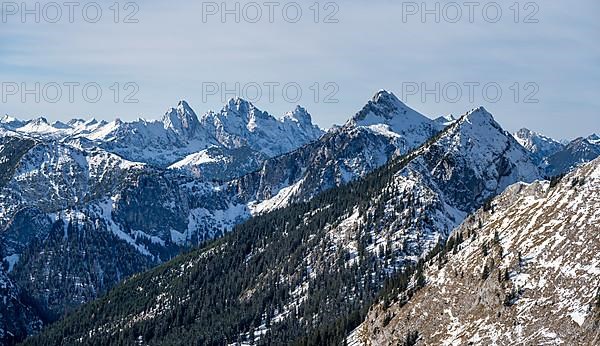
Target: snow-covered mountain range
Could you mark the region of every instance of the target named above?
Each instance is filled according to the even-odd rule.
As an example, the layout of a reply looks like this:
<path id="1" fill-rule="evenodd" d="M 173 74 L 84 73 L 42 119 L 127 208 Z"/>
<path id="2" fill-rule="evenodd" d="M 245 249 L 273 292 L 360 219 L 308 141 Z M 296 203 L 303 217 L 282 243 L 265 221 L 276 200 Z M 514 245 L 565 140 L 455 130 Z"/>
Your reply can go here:
<path id="1" fill-rule="evenodd" d="M 176 107 L 169 109 L 161 121 L 150 121 L 142 119 L 131 122 L 124 122 L 118 119 L 112 122 L 75 119 L 66 123 L 56 122 L 51 124 L 44 118 L 27 121 L 22 121 L 6 116 L 0 121 L 0 128 L 13 133 L 41 139 L 51 139 L 78 146 L 85 149 L 99 147 L 130 161 L 144 163 L 164 168 L 168 167 L 191 170 L 206 180 L 217 179 L 230 179 L 255 170 L 265 159 L 289 152 L 317 139 L 322 135 L 323 131 L 313 124 L 310 114 L 300 106 L 278 119 L 258 109 L 247 101 L 237 98 L 229 101 L 220 112 L 209 112 L 198 117 L 186 101 L 180 101 Z"/>
<path id="2" fill-rule="evenodd" d="M 585 138 L 581 137 L 569 142 L 562 143 L 545 136 L 524 128 L 515 133 L 514 136 L 521 145 L 531 152 L 534 160 L 548 177 L 560 175 L 565 173 L 577 166 L 590 161 L 600 156 L 600 142 L 599 138 L 595 133 Z"/>
<path id="3" fill-rule="evenodd" d="M 531 152 L 534 159 L 537 164 L 545 164 L 544 159 L 564 149 L 565 145 L 553 139 L 525 128 L 523 128 L 514 134 L 514 136 L 521 145 Z"/>
<path id="4" fill-rule="evenodd" d="M 520 131 L 515 137 L 506 132 L 483 107 L 461 116 L 433 120 L 408 107 L 390 92 L 381 90 L 343 125 L 325 132 L 314 125 L 308 112 L 302 106 L 278 119 L 241 99 L 232 99 L 219 111 L 198 116 L 184 100 L 167 112 L 161 121 L 107 122 L 77 120 L 51 123 L 42 118 L 24 122 L 7 116 L 0 120 L 0 257 L 5 263 L 0 272 L 6 291 L 4 305 L 0 304 L 0 320 L 6 320 L 0 336 L 6 340 L 11 332 L 16 339 L 39 331 L 42 326 L 113 287 L 125 278 L 163 262 L 186 250 L 225 234 L 252 217 L 313 200 L 326 192 L 367 178 L 379 170 L 387 171 L 394 178 L 367 199 L 356 201 L 326 227 L 326 238 L 314 241 L 323 247 L 329 239 L 339 239 L 336 246 L 356 258 L 356 237 L 364 233 L 372 239 L 366 251 L 375 255 L 381 246 L 390 243 L 395 260 L 380 264 L 390 272 L 421 257 L 449 235 L 467 215 L 513 183 L 542 178 L 550 167 L 559 174 L 592 157 L 595 152 L 581 149 L 582 145 L 598 146 L 598 139 L 586 138 L 562 155 L 570 146 L 553 148 L 554 142 L 531 132 Z M 327 266 L 333 257 L 325 257 L 320 264 Z M 340 240 L 336 232 L 346 235 Z"/>
<path id="5" fill-rule="evenodd" d="M 110 343 L 132 328 L 142 329 L 162 324 L 183 309 L 193 312 L 206 304 L 228 308 L 211 309 L 187 325 L 181 341 L 194 335 L 195 340 L 236 340 L 240 342 L 281 343 L 286 331 L 314 330 L 314 326 L 329 326 L 346 312 L 371 300 L 389 275 L 425 256 L 448 237 L 467 215 L 517 181 L 531 182 L 540 178 L 540 172 L 527 151 L 481 107 L 466 114 L 413 149 L 393 157 L 385 165 L 348 184 L 328 190 L 305 203 L 289 206 L 252 219 L 214 245 L 169 264 L 158 272 L 150 272 L 132 280 L 105 299 L 56 328 L 74 328 L 68 338 Z M 397 111 L 402 105 L 391 95 L 377 95 L 367 106 L 367 118 L 360 113 L 345 126 L 348 132 L 356 120 L 368 119 L 382 113 L 381 107 L 393 104 L 386 112 L 393 116 L 406 114 Z M 391 117 L 382 117 L 385 122 L 374 128 L 370 121 L 361 130 L 370 136 L 384 136 L 404 145 L 408 140 L 392 134 Z M 160 343 L 173 337 L 168 331 L 142 337 L 143 342 Z M 113 301 L 139 301 L 137 294 L 144 295 L 144 304 L 132 304 L 123 309 L 115 305 Z M 212 294 L 224 282 L 232 283 L 223 295 Z M 97 316 L 111 316 L 112 321 L 90 318 L 91 310 Z M 209 320 L 219 321 L 219 328 L 205 328 Z M 183 281 L 174 279 L 188 275 L 195 279 Z M 255 323 L 236 325 L 242 320 L 251 320 Z M 73 327 L 70 321 L 88 321 Z M 267 335 L 276 339 L 260 338 L 255 335 Z M 186 292 L 196 292 L 188 300 Z M 153 283 L 151 292 L 145 282 Z M 412 127 L 419 133 L 423 126 Z M 300 337 L 292 332 L 289 338 Z"/>

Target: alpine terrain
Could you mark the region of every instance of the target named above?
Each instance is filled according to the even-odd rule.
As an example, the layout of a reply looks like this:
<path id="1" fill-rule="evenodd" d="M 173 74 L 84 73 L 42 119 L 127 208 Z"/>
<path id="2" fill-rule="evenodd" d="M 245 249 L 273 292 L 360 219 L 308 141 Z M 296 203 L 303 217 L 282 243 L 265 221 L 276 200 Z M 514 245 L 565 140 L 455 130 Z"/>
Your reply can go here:
<path id="1" fill-rule="evenodd" d="M 321 193 L 312 199 L 259 215 L 238 226 L 230 233 L 206 246 L 142 274 L 134 275 L 99 299 L 77 310 L 25 343 L 50 345 L 75 342 L 83 344 L 166 344 L 183 345 L 191 343 L 222 345 L 240 343 L 273 344 L 338 344 L 360 324 L 368 308 L 395 278 L 407 278 L 411 272 L 422 272 L 422 259 L 433 255 L 467 215 L 476 210 L 511 184 L 520 181 L 532 182 L 541 176 L 529 153 L 510 134 L 502 129 L 485 109 L 479 108 L 466 114 L 415 149 L 391 159 L 388 163 L 362 178 Z M 351 121 L 370 119 L 361 115 Z M 388 119 L 386 131 L 394 124 Z"/>
<path id="2" fill-rule="evenodd" d="M 281 207 L 293 202 L 308 200 L 320 192 L 360 177 L 385 164 L 390 157 L 404 153 L 425 141 L 441 129 L 432 121 L 407 107 L 390 93 L 381 91 L 359 112 L 362 120 L 368 119 L 370 123 L 363 125 L 358 117 L 324 135 L 311 121 L 310 115 L 301 106 L 277 120 L 242 99 L 231 99 L 220 113 L 210 112 L 198 118 L 185 101 L 168 111 L 162 121 L 106 122 L 76 120 L 50 124 L 43 118 L 25 122 L 5 116 L 1 122 L 2 142 L 0 149 L 2 169 L 0 201 L 0 255 L 7 300 L 0 310 L 3 319 L 13 316 L 1 329 L 1 335 L 8 340 L 18 340 L 33 333 L 79 305 L 94 299 L 128 276 L 155 266 L 192 247 L 224 234 L 253 215 Z M 188 152 L 204 148 L 208 141 L 212 141 L 208 148 L 186 156 Z M 408 121 L 405 127 L 400 121 L 400 117 Z"/>
<path id="3" fill-rule="evenodd" d="M 424 265 L 424 286 L 410 296 L 400 290 L 390 292 L 382 301 L 371 308 L 364 322 L 352 333 L 350 345 L 389 345 L 399 340 L 415 345 L 509 345 L 520 344 L 543 345 L 597 345 L 600 341 L 600 231 L 600 158 L 584 165 L 559 180 L 536 182 L 532 184 L 518 183 L 510 187 L 486 207 L 471 215 L 454 233 L 444 249 Z"/>
<path id="4" fill-rule="evenodd" d="M 0 120 L 0 275 L 0 343 L 12 344 L 25 340 L 30 344 L 252 344 L 339 344 L 349 337 L 356 342 L 382 343 L 368 326 L 383 299 L 388 307 L 399 299 L 402 305 L 431 286 L 431 265 L 425 261 L 445 252 L 447 239 L 456 242 L 456 228 L 480 219 L 503 198 L 489 202 L 515 183 L 546 186 L 535 181 L 552 176 L 552 186 L 573 179 L 562 176 L 600 155 L 598 137 L 579 138 L 566 145 L 524 129 L 513 135 L 503 129 L 482 106 L 459 117 L 449 116 L 432 120 L 404 104 L 394 94 L 381 89 L 343 125 L 324 131 L 313 124 L 311 115 L 301 106 L 277 119 L 241 98 L 230 99 L 220 111 L 197 115 L 185 100 L 167 111 L 161 120 L 112 121 L 82 120 L 49 123 L 46 119 L 20 120 L 7 116 Z M 399 334 L 392 330 L 385 332 L 394 338 Z"/>

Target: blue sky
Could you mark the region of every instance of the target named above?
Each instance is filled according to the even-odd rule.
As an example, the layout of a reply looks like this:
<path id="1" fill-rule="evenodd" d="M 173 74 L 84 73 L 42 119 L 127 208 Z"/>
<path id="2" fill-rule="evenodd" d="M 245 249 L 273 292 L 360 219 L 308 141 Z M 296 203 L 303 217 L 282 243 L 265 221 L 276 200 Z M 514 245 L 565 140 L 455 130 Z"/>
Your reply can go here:
<path id="1" fill-rule="evenodd" d="M 45 116 L 51 120 L 65 120 L 75 117 L 131 120 L 139 117 L 157 119 L 180 99 L 186 99 L 198 113 L 222 107 L 222 92 L 207 96 L 202 90 L 209 85 L 233 89 L 238 82 L 261 109 L 278 116 L 300 104 L 306 107 L 320 126 L 327 127 L 348 120 L 379 88 L 393 91 L 410 106 L 431 117 L 452 113 L 459 115 L 479 105 L 485 106 L 505 128 L 512 130 L 527 127 L 557 138 L 571 138 L 600 131 L 600 44 L 599 2 L 595 0 L 520 2 L 516 23 L 513 2 L 477 2 L 471 22 L 467 8 L 458 1 L 462 14 L 459 18 L 447 1 L 440 1 L 440 22 L 436 23 L 433 13 L 421 19 L 422 8 L 411 14 L 413 2 L 375 0 L 370 2 L 347 0 L 326 6 L 328 1 L 319 2 L 319 23 L 315 23 L 313 1 L 297 1 L 303 12 L 297 23 L 290 23 L 296 7 L 292 1 L 280 1 L 274 11 L 273 23 L 269 23 L 268 8 L 258 1 L 264 16 L 256 24 L 245 20 L 243 9 L 248 2 L 240 2 L 240 24 L 229 14 L 223 24 L 219 13 L 205 16 L 210 2 L 148 0 L 136 3 L 138 23 L 121 23 L 134 7 L 123 8 L 128 1 L 120 2 L 119 23 L 115 23 L 113 11 L 109 8 L 114 1 L 98 2 L 104 13 L 98 23 L 87 23 L 80 10 L 87 2 L 80 2 L 70 24 L 65 7 L 59 23 L 49 23 L 43 15 L 38 24 L 30 14 L 22 24 L 21 13 L 9 14 L 6 8 L 0 21 L 0 82 L 5 83 L 0 112 L 23 118 Z M 41 88 L 56 83 L 61 86 L 62 96 L 55 104 L 42 97 L 38 104 L 31 95 L 22 103 L 21 90 L 15 95 L 7 93 L 8 84 L 32 88 L 39 82 Z M 103 92 L 101 100 L 93 104 L 83 99 L 80 88 L 76 89 L 73 102 L 69 102 L 64 82 L 97 83 Z M 122 90 L 126 82 L 132 82 L 139 87 L 134 97 L 139 103 L 123 103 L 123 97 L 136 89 Z M 283 85 L 293 83 L 302 90 L 302 97 L 296 102 L 293 91 L 283 98 Z M 269 96 L 269 83 L 279 83 L 271 101 Z M 325 16 L 335 12 L 336 23 L 324 23 Z M 113 83 L 119 83 L 119 101 L 114 101 Z M 492 24 L 497 6 L 502 10 L 502 16 Z M 255 14 L 252 7 L 246 7 L 249 20 Z M 288 19 L 281 14 L 284 6 L 289 6 Z M 466 82 L 472 85 L 474 96 L 471 100 Z M 261 87 L 262 97 L 256 98 L 256 84 Z M 427 1 L 428 9 L 435 9 L 436 1 Z M 324 102 L 331 92 L 336 103 Z M 525 23 L 529 14 L 538 23 Z M 234 1 L 227 1 L 228 8 L 234 8 Z M 52 8 L 48 8 L 48 18 L 53 16 Z M 502 97 L 495 97 L 498 89 L 502 91 Z M 34 2 L 28 1 L 29 9 L 34 8 Z"/>

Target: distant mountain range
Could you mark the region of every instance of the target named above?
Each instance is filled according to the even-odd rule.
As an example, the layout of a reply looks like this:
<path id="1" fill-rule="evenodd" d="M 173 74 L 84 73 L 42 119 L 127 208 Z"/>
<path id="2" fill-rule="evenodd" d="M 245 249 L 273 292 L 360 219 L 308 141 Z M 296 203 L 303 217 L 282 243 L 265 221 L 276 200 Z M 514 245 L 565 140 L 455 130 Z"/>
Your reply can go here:
<path id="1" fill-rule="evenodd" d="M 209 112 L 199 117 L 195 113 L 185 101 L 180 101 L 176 108 L 169 109 L 161 121 L 149 121 L 142 119 L 132 122 L 123 122 L 118 119 L 110 123 L 103 121 L 74 119 L 66 123 L 56 122 L 50 124 L 44 117 L 26 122 L 5 116 L 0 122 L 1 127 L 10 134 L 17 134 L 45 140 L 51 139 L 83 149 L 98 147 L 118 155 L 124 159 L 165 168 L 170 166 L 174 168 L 193 170 L 204 179 L 230 179 L 257 169 L 261 161 L 296 149 L 319 138 L 324 132 L 312 123 L 310 114 L 300 107 L 278 119 L 258 109 L 250 103 L 239 98 L 230 100 L 219 113 Z"/>
<path id="2" fill-rule="evenodd" d="M 240 99 L 231 99 L 221 111 L 197 115 L 184 100 L 167 112 L 161 121 L 107 122 L 77 120 L 51 123 L 42 118 L 24 122 L 5 116 L 0 122 L 0 256 L 5 264 L 0 270 L 0 339 L 9 344 L 35 333 L 81 305 L 103 295 L 128 277 L 165 263 L 169 264 L 131 279 L 96 303 L 50 331 L 69 328 L 73 342 L 89 336 L 84 343 L 131 343 L 141 337 L 141 344 L 177 339 L 184 343 L 195 333 L 208 343 L 266 341 L 265 332 L 276 342 L 313 337 L 318 325 L 328 326 L 345 317 L 351 327 L 347 314 L 356 310 L 361 317 L 391 275 L 409 268 L 443 244 L 464 219 L 513 184 L 561 175 L 600 155 L 600 141 L 596 135 L 564 145 L 525 129 L 511 136 L 481 107 L 460 116 L 433 120 L 408 107 L 388 91 L 380 91 L 342 126 L 323 131 L 313 124 L 309 114 L 302 106 L 278 119 Z M 141 336 L 137 323 L 149 329 L 154 322 L 186 337 L 164 330 Z M 328 316 L 319 313 L 318 299 L 326 299 Z M 193 282 L 176 279 L 187 272 L 194 272 Z M 177 255 L 198 246 L 202 248 L 168 263 Z M 179 319 L 191 311 L 200 314 L 189 321 Z M 222 307 L 203 314 L 198 313 L 208 305 Z M 37 341 L 54 343 L 50 333 Z M 122 307 L 111 304 L 132 299 Z M 194 308 L 184 306 L 193 297 Z M 222 288 L 228 293 L 211 295 Z"/>
<path id="3" fill-rule="evenodd" d="M 540 167 L 548 177 L 563 174 L 580 164 L 591 161 L 600 155 L 600 138 L 595 134 L 591 135 L 586 138 L 578 138 L 565 144 L 526 129 L 522 129 L 514 134 L 515 138 L 527 149 L 531 152 L 534 160 Z"/>

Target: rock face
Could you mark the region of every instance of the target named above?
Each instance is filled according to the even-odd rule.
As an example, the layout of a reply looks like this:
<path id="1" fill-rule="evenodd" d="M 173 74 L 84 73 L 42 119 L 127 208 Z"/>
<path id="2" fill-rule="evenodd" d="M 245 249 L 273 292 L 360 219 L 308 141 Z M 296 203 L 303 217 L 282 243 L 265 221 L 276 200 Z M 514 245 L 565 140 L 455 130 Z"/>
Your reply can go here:
<path id="1" fill-rule="evenodd" d="M 596 345 L 600 340 L 600 242 L 598 225 L 600 220 L 600 158 L 568 174 L 559 181 L 514 184 L 485 208 L 470 216 L 454 233 L 446 250 L 425 265 L 426 284 L 409 299 L 401 292 L 393 293 L 388 301 L 397 303 L 375 305 L 362 325 L 351 335 L 350 342 L 356 345 L 387 345 L 399 340 L 412 340 L 418 345 L 493 344 L 508 345 L 526 341 L 531 344 L 557 344 Z"/>
<path id="2" fill-rule="evenodd" d="M 3 299 L 0 299 L 0 339 L 3 344 L 10 345 L 22 340 L 27 336 L 40 332 L 43 326 L 43 324 L 36 311 L 25 303 L 19 293 L 19 289 L 15 286 L 7 275 L 4 268 L 0 266 L 0 296 Z"/>

